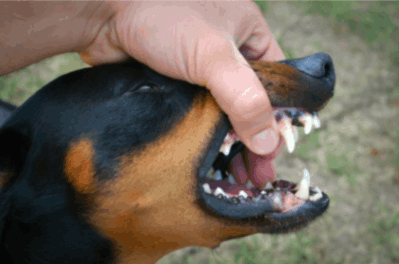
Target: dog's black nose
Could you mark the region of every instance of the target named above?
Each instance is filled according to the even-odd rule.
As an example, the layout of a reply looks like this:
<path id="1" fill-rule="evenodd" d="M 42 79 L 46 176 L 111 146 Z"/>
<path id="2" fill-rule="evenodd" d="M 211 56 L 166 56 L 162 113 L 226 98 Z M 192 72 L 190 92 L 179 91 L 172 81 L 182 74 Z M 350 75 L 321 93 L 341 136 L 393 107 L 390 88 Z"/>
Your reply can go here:
<path id="1" fill-rule="evenodd" d="M 314 78 L 316 78 L 323 82 L 327 87 L 334 87 L 335 81 L 335 75 L 333 63 L 331 58 L 328 54 L 320 52 L 310 56 L 304 58 L 289 60 L 281 61 L 281 63 L 288 65 L 301 71 L 305 73 Z"/>

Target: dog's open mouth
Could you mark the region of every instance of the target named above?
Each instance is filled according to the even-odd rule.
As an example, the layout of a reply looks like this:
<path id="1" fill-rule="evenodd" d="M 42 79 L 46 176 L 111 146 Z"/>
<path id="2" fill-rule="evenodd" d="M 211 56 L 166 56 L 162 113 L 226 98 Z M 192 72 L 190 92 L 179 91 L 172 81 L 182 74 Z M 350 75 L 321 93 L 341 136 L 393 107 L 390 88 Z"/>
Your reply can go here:
<path id="1" fill-rule="evenodd" d="M 199 170 L 198 188 L 202 199 L 207 207 L 216 213 L 234 219 L 245 219 L 262 216 L 267 217 L 272 220 L 288 220 L 300 217 L 304 217 L 303 221 L 308 222 L 322 214 L 328 208 L 329 198 L 317 187 L 311 187 L 309 171 L 304 170 L 302 179 L 297 183 L 281 180 L 277 180 L 273 182 L 267 182 L 263 188 L 256 188 L 249 179 L 246 185 L 236 183 L 232 175 L 227 173 L 227 167 L 229 163 L 244 147 L 237 135 L 230 127 L 230 123 L 226 124 L 222 124 L 205 157 Z M 287 148 L 290 153 L 294 151 L 297 137 L 297 131 L 295 126 L 303 126 L 305 134 L 311 133 L 312 127 L 320 128 L 320 121 L 316 113 L 310 113 L 302 109 L 282 107 L 273 108 L 280 132 L 286 142 Z"/>

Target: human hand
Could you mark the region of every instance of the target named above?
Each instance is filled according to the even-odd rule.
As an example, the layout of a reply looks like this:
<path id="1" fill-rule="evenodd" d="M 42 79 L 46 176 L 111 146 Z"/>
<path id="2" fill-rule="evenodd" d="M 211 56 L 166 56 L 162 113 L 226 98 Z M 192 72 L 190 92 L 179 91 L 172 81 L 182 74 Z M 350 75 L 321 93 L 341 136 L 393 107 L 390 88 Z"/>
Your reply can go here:
<path id="1" fill-rule="evenodd" d="M 209 89 L 224 112 L 228 115 L 234 129 L 244 144 L 250 149 L 235 157 L 230 169 L 238 183 L 245 183 L 250 179 L 255 186 L 260 187 L 275 179 L 275 169 L 273 160 L 278 154 L 284 144 L 278 132 L 270 103 L 265 90 L 251 68 L 247 64 L 246 59 L 267 60 L 283 60 L 284 56 L 259 10 L 252 1 L 240 2 L 153 2 L 112 2 L 115 14 L 102 29 L 95 40 L 79 54 L 85 62 L 92 65 L 127 60 L 130 56 L 142 62 L 161 74 L 205 87 Z"/>

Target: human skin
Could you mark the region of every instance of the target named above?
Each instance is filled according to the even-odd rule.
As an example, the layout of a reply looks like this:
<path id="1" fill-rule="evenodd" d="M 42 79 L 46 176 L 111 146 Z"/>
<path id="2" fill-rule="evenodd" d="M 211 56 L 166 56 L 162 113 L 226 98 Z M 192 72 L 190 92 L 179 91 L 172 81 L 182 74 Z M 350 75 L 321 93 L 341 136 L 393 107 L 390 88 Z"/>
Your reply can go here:
<path id="1" fill-rule="evenodd" d="M 284 56 L 259 10 L 252 1 L 227 2 L 223 1 L 182 2 L 158 1 L 141 2 L 137 1 L 82 2 L 0 2 L 0 75 L 6 74 L 51 56 L 68 52 L 77 52 L 85 62 L 91 65 L 125 61 L 130 57 L 137 59 L 161 74 L 205 87 L 209 89 L 224 112 L 228 115 L 234 129 L 248 149 L 232 160 L 234 165 L 229 168 L 238 182 L 245 183 L 249 178 L 258 188 L 275 178 L 275 167 L 273 159 L 277 156 L 283 146 L 266 92 L 253 71 L 248 65 L 246 59 L 259 60 L 283 60 Z"/>

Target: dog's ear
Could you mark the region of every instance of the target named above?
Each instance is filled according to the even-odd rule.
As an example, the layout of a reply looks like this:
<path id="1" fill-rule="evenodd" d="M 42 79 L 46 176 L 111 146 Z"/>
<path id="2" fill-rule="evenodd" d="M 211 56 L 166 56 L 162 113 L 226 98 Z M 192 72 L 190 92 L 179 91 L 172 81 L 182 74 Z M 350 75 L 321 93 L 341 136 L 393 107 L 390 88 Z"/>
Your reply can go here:
<path id="1" fill-rule="evenodd" d="M 0 129 L 0 143 L 2 147 L 0 149 L 0 254 L 6 259 L 8 255 L 4 251 L 4 236 L 7 228 L 5 227 L 8 215 L 12 207 L 12 199 L 13 185 L 17 183 L 20 177 L 22 171 L 25 165 L 25 163 L 31 144 L 30 138 L 14 129 L 6 128 Z M 3 263 L 8 263 L 7 260 Z"/>
<path id="2" fill-rule="evenodd" d="M 0 149 L 0 195 L 4 193 L 9 185 L 16 181 L 24 167 L 25 162 L 32 143 L 32 141 L 30 137 L 14 128 L 8 128 L 0 130 L 0 145 L 3 145 Z"/>
<path id="3" fill-rule="evenodd" d="M 44 164 L 40 157 L 47 155 L 54 158 L 58 161 L 63 161 L 56 155 L 62 155 L 62 149 L 56 148 L 51 152 L 42 142 L 32 141 L 29 130 L 22 127 L 15 129 L 15 123 L 10 127 L 4 127 L 0 132 L 0 145 L 7 143 L 7 147 L 0 148 L 0 172 L 2 176 L 2 187 L 0 191 L 0 249 L 1 263 L 23 263 L 27 261 L 31 263 L 65 263 L 66 256 L 74 259 L 73 263 L 109 263 L 113 257 L 112 247 L 109 241 L 98 233 L 83 219 L 73 213 L 78 211 L 79 205 L 75 203 L 73 190 L 62 176 L 62 168 L 59 163 L 50 161 L 41 171 L 36 169 Z"/>

